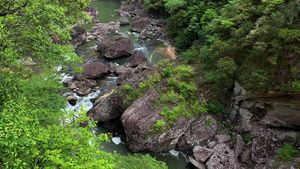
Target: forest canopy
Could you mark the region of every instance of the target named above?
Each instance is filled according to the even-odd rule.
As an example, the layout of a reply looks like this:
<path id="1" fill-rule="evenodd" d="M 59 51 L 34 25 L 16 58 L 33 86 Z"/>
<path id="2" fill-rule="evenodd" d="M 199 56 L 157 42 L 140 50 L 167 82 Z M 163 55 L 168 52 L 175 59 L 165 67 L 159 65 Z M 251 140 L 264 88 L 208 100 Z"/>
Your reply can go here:
<path id="1" fill-rule="evenodd" d="M 167 18 L 169 27 L 168 33 L 171 39 L 174 39 L 178 52 L 181 52 L 180 56 L 190 63 L 198 62 L 203 66 L 206 79 L 206 84 L 220 88 L 220 87 L 231 88 L 236 79 L 247 89 L 251 91 L 266 92 L 270 91 L 285 92 L 292 92 L 299 88 L 300 70 L 299 57 L 300 17 L 299 19 L 300 2 L 295 0 L 291 1 L 285 0 L 229 0 L 224 1 L 206 0 L 199 1 L 195 0 L 145 0 L 144 5 L 147 10 L 154 14 L 159 13 L 160 17 Z"/>
<path id="2" fill-rule="evenodd" d="M 76 56 L 73 47 L 69 43 L 70 39 L 70 26 L 83 19 L 89 20 L 83 12 L 91 0 L 0 0 L 0 86 L 0 168 L 114 168 L 121 168 L 134 165 L 140 168 L 144 167 L 149 168 L 166 168 L 165 164 L 156 160 L 149 156 L 140 155 L 126 156 L 123 157 L 117 154 L 111 154 L 100 150 L 101 142 L 110 140 L 109 135 L 101 135 L 97 137 L 91 132 L 90 128 L 95 127 L 95 123 L 91 122 L 86 128 L 78 126 L 88 119 L 84 110 L 75 113 L 78 118 L 74 118 L 74 112 L 66 112 L 64 109 L 66 105 L 66 99 L 61 96 L 58 92 L 63 88 L 54 69 L 56 66 L 75 66 L 81 62 L 81 58 Z M 32 65 L 33 63 L 43 70 L 38 73 L 34 72 L 28 65 Z"/>

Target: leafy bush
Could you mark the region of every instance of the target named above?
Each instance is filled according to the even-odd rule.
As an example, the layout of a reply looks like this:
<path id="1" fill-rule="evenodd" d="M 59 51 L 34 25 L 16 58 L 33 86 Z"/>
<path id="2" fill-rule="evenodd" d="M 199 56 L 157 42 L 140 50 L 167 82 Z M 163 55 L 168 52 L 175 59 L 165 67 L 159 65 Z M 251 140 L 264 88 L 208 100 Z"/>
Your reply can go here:
<path id="1" fill-rule="evenodd" d="M 295 148 L 294 147 L 292 144 L 284 143 L 284 146 L 281 148 L 280 148 L 276 151 L 278 155 L 278 157 L 279 159 L 284 161 L 288 161 L 292 160 L 295 156 L 299 156 L 300 155 L 300 151 Z"/>

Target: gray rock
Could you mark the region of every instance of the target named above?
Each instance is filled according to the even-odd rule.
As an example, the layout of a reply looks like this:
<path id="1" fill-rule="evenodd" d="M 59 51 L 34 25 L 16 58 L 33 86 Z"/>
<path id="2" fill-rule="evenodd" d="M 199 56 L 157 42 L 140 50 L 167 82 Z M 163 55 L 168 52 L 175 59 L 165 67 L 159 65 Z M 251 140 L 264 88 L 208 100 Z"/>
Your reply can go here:
<path id="1" fill-rule="evenodd" d="M 241 160 L 243 163 L 250 164 L 251 162 L 250 153 L 249 149 L 244 150 L 241 154 Z"/>
<path id="2" fill-rule="evenodd" d="M 245 143 L 241 135 L 237 135 L 236 138 L 236 143 L 234 147 L 234 151 L 238 158 L 239 155 L 240 156 L 243 151 L 243 149 L 245 145 Z"/>
<path id="3" fill-rule="evenodd" d="M 133 54 L 134 52 L 134 46 L 132 40 L 128 38 L 120 37 L 115 37 L 113 38 L 106 38 L 101 41 L 97 48 L 105 57 L 110 58 L 117 58 L 123 56 L 129 56 Z"/>
<path id="4" fill-rule="evenodd" d="M 213 153 L 213 150 L 211 149 L 206 148 L 199 146 L 195 146 L 193 149 L 193 154 L 195 158 L 198 162 L 204 163 Z"/>
<path id="5" fill-rule="evenodd" d="M 95 62 L 88 64 L 83 66 L 83 67 L 81 68 L 85 70 L 81 73 L 77 73 L 75 74 L 76 78 L 80 80 L 85 79 L 97 79 L 104 75 L 104 74 L 108 73 L 109 69 L 106 65 L 101 62 Z"/>
<path id="6" fill-rule="evenodd" d="M 115 73 L 120 74 L 118 75 L 125 74 L 131 74 L 133 70 L 133 69 L 128 67 L 122 66 L 120 66 L 116 68 Z"/>
<path id="7" fill-rule="evenodd" d="M 113 33 L 119 33 L 120 31 L 120 24 L 117 22 L 110 22 L 108 23 L 96 23 L 94 27 L 87 33 L 87 39 L 90 40 L 94 39 L 101 40 L 105 38 L 108 34 Z"/>
<path id="8" fill-rule="evenodd" d="M 223 133 L 225 134 L 217 134 L 215 137 L 217 141 L 218 144 L 223 143 L 224 143 L 230 140 L 232 138 L 226 133 L 227 134 Z"/>
<path id="9" fill-rule="evenodd" d="M 167 23 L 165 20 L 161 19 L 155 19 L 157 20 L 153 20 L 151 23 L 151 25 L 156 26 L 162 27 L 166 25 Z"/>
<path id="10" fill-rule="evenodd" d="M 116 71 L 117 66 L 115 64 L 111 63 L 109 63 L 109 70 L 112 74 L 113 73 Z"/>
<path id="11" fill-rule="evenodd" d="M 130 24 L 127 17 L 122 17 L 116 21 L 119 22 L 120 26 L 125 26 Z"/>
<path id="12" fill-rule="evenodd" d="M 72 91 L 73 92 L 77 93 L 79 96 L 83 96 L 87 95 L 93 91 L 91 90 L 97 86 L 97 85 L 96 81 L 88 79 L 84 79 L 82 80 L 69 80 L 65 82 L 64 81 L 64 85 L 66 85 L 68 89 Z"/>
<path id="13" fill-rule="evenodd" d="M 190 162 L 198 169 L 206 169 L 204 164 L 201 163 L 197 161 L 192 157 L 191 156 L 187 159 L 189 159 L 189 163 Z"/>
<path id="14" fill-rule="evenodd" d="M 78 45 L 79 45 L 83 44 L 87 39 L 87 34 L 86 30 L 83 27 L 79 26 L 74 26 L 71 30 L 73 31 L 70 33 L 71 39 L 72 37 L 71 43 L 75 49 Z"/>
<path id="15" fill-rule="evenodd" d="M 213 154 L 206 163 L 206 167 L 209 169 L 240 169 L 240 167 L 235 154 L 226 144 L 222 143 L 217 145 L 213 148 L 214 152 Z"/>
<path id="16" fill-rule="evenodd" d="M 217 144 L 217 142 L 215 141 L 211 141 L 208 143 L 208 147 L 211 149 L 214 148 Z"/>
<path id="17" fill-rule="evenodd" d="M 123 101 L 117 95 L 112 92 L 98 98 L 95 103 L 94 107 L 87 113 L 87 116 L 92 119 L 99 122 L 107 122 L 114 119 L 121 117 L 122 114 L 124 110 L 123 107 Z"/>
<path id="18" fill-rule="evenodd" d="M 252 141 L 252 145 L 250 151 L 251 156 L 251 160 L 253 163 L 260 164 L 266 163 L 268 160 L 273 158 L 275 154 L 275 150 L 283 144 L 280 141 L 276 142 L 269 138 L 270 139 L 258 138 L 254 138 Z"/>
<path id="19" fill-rule="evenodd" d="M 135 50 L 135 51 L 131 57 L 129 59 L 127 66 L 131 67 L 135 67 L 139 65 L 146 65 L 148 61 L 148 60 L 143 53 L 144 52 L 138 51 L 140 50 Z"/>
<path id="20" fill-rule="evenodd" d="M 147 18 L 144 18 L 140 19 L 134 22 L 131 27 L 132 31 L 138 32 L 140 33 L 150 25 L 151 21 Z"/>
<path id="21" fill-rule="evenodd" d="M 91 18 L 95 18 L 99 16 L 98 8 L 96 7 L 86 7 L 85 13 L 86 12 Z"/>

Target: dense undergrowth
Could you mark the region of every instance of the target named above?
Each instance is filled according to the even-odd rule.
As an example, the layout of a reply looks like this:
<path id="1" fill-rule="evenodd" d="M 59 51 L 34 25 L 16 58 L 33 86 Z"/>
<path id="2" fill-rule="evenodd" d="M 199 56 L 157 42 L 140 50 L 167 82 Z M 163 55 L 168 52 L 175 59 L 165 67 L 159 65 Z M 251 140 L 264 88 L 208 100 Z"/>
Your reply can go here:
<path id="1" fill-rule="evenodd" d="M 298 1 L 276 0 L 230 0 L 222 1 L 204 0 L 200 1 L 190 0 L 144 0 L 144 7 L 151 13 L 167 19 L 169 26 L 168 32 L 170 39 L 174 39 L 177 51 L 180 52 L 180 57 L 185 59 L 189 63 L 199 63 L 204 67 L 205 83 L 215 90 L 220 90 L 220 88 L 231 88 L 236 79 L 249 91 L 264 92 L 272 91 L 283 92 L 295 92 L 299 87 L 300 72 L 299 60 L 299 45 L 300 29 L 299 15 L 300 5 Z"/>

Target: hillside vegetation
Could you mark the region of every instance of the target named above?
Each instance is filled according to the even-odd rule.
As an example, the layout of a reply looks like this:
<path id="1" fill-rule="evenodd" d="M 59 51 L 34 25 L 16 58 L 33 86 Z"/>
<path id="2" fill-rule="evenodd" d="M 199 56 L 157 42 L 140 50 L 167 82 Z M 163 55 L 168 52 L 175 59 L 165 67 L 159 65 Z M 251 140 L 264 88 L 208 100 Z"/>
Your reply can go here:
<path id="1" fill-rule="evenodd" d="M 219 1 L 205 0 L 201 1 L 195 0 L 144 0 L 144 7 L 152 14 L 159 14 L 159 17 L 167 18 L 169 26 L 169 37 L 174 40 L 178 52 L 181 52 L 180 57 L 185 59 L 189 63 L 199 63 L 204 69 L 205 81 L 212 89 L 231 88 L 235 80 L 238 80 L 247 90 L 259 92 L 266 92 L 270 91 L 283 92 L 295 92 L 299 87 L 299 74 L 300 68 L 299 59 L 300 17 L 299 19 L 300 2 L 296 1 L 274 0 L 233 0 Z"/>

